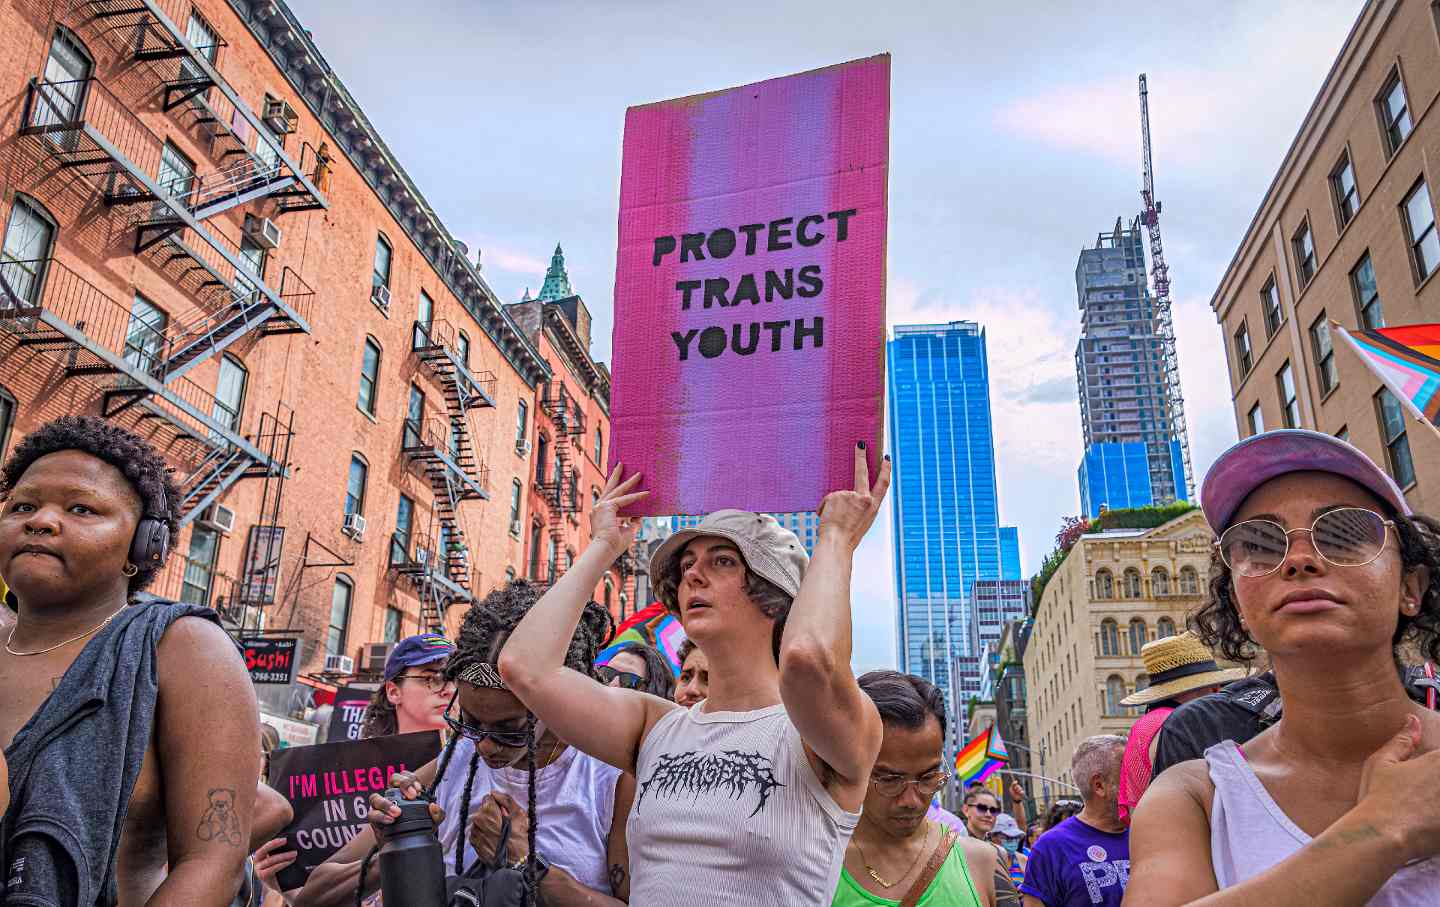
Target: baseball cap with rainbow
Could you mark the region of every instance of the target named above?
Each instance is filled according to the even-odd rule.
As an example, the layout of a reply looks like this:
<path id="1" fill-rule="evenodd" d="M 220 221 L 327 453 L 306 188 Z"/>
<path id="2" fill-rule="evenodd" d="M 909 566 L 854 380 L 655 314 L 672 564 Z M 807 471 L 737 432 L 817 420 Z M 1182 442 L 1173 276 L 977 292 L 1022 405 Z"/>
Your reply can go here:
<path id="1" fill-rule="evenodd" d="M 446 661 L 455 650 L 454 644 L 446 638 L 438 634 L 419 634 L 402 639 L 388 657 L 382 678 L 388 682 L 408 668 Z"/>

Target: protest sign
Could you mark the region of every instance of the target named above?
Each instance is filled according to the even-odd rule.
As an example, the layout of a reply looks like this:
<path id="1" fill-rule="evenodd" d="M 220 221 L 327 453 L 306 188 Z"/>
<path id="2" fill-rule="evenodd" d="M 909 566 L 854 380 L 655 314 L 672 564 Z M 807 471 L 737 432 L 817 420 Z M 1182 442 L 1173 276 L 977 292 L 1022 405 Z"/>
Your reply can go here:
<path id="1" fill-rule="evenodd" d="M 245 638 L 240 640 L 252 682 L 258 684 L 288 684 L 293 680 L 297 642 L 296 638 Z"/>
<path id="2" fill-rule="evenodd" d="M 294 811 L 294 821 L 280 834 L 298 854 L 296 861 L 277 875 L 282 891 L 303 886 L 310 872 L 366 826 L 369 795 L 386 791 L 393 773 L 415 770 L 437 757 L 442 745 L 438 731 L 416 733 L 281 749 L 272 753 L 269 784 L 289 801 Z"/>
<path id="3" fill-rule="evenodd" d="M 359 740 L 361 732 L 365 710 L 374 693 L 373 688 L 346 686 L 336 694 L 333 704 L 333 710 L 328 730 L 327 741 Z"/>
<path id="4" fill-rule="evenodd" d="M 890 57 L 879 56 L 738 88 L 631 108 L 626 112 L 615 295 L 611 462 L 642 473 L 651 496 L 628 510 L 635 515 L 696 514 L 726 507 L 783 512 L 814 510 L 826 492 L 853 486 L 853 451 L 857 440 L 869 444 L 872 478 L 879 468 L 882 421 Z"/>

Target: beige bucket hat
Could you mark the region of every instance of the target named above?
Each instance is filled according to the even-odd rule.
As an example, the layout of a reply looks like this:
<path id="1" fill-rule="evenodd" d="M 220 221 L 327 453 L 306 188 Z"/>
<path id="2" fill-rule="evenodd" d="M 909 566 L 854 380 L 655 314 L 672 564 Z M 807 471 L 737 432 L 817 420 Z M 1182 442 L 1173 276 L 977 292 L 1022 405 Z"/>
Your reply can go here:
<path id="1" fill-rule="evenodd" d="M 705 517 L 698 526 L 687 528 L 673 534 L 660 545 L 650 559 L 649 571 L 652 587 L 658 591 L 663 588 L 661 580 L 666 565 L 692 540 L 705 537 L 718 537 L 728 540 L 736 546 L 749 569 L 777 586 L 792 598 L 798 593 L 809 558 L 797 536 L 783 526 L 771 515 L 728 509 L 713 512 Z M 667 608 L 676 609 L 679 604 L 674 601 L 663 601 Z"/>
<path id="2" fill-rule="evenodd" d="M 1247 672 L 1244 668 L 1220 669 L 1211 653 L 1192 632 L 1151 641 L 1142 647 L 1141 654 L 1151 685 L 1122 699 L 1121 704 L 1127 706 L 1145 705 L 1170 698 L 1181 693 L 1206 687 L 1222 685 L 1245 677 Z"/>

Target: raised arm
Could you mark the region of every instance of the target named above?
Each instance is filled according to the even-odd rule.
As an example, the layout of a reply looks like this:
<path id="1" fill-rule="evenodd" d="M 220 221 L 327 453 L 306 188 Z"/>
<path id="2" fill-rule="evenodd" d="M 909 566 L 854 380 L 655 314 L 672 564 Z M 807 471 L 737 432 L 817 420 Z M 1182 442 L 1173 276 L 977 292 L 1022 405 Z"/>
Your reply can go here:
<path id="1" fill-rule="evenodd" d="M 780 650 L 780 694 L 790 717 L 809 749 L 849 786 L 865 784 L 881 744 L 882 729 L 878 711 L 860 689 L 852 671 L 851 576 L 854 551 L 878 514 L 890 482 L 890 460 L 885 458 L 873 489 L 869 482 L 864 443 L 854 449 L 854 490 L 831 493 L 821 502 L 819 535 L 814 554 L 787 619 Z M 863 798 L 863 789 L 857 789 L 855 802 L 840 804 L 854 810 Z"/>
<path id="2" fill-rule="evenodd" d="M 220 627 L 202 618 L 182 617 L 170 626 L 157 646 L 159 693 L 155 739 L 163 783 L 169 872 L 147 903 L 152 907 L 228 903 L 237 892 L 249 846 L 257 784 L 261 767 L 259 713 L 254 691 L 247 671 L 231 640 Z"/>
<path id="3" fill-rule="evenodd" d="M 639 473 L 621 482 L 622 467 L 616 466 L 592 512 L 592 543 L 531 609 L 510 636 L 499 659 L 499 669 L 507 685 L 529 709 L 564 741 L 597 759 L 634 774 L 640 743 L 658 718 L 677 706 L 671 702 L 631 690 L 609 687 L 564 666 L 564 658 L 583 611 L 593 591 L 616 558 L 630 547 L 636 528 L 631 520 L 619 517 L 619 510 L 649 493 L 632 491 L 639 478 Z"/>

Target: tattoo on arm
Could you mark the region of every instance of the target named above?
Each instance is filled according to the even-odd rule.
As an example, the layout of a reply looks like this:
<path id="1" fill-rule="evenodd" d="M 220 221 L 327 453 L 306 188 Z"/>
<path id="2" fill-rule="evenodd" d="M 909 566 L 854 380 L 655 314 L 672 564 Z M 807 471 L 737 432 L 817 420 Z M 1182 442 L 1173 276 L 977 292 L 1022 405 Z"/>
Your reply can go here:
<path id="1" fill-rule="evenodd" d="M 615 894 L 622 890 L 626 880 L 627 875 L 627 871 L 625 867 L 618 864 L 610 864 L 608 873 L 611 887 L 611 893 Z"/>
<path id="2" fill-rule="evenodd" d="M 202 841 L 217 841 L 233 847 L 241 847 L 245 843 L 241 831 L 239 819 L 235 812 L 235 790 L 222 788 L 208 790 L 208 806 L 196 829 L 196 837 Z"/>

